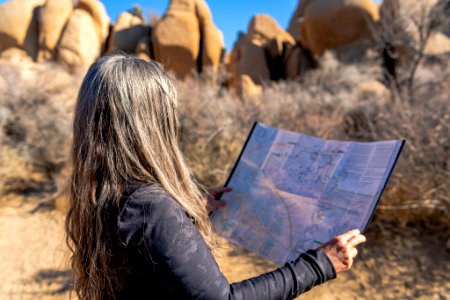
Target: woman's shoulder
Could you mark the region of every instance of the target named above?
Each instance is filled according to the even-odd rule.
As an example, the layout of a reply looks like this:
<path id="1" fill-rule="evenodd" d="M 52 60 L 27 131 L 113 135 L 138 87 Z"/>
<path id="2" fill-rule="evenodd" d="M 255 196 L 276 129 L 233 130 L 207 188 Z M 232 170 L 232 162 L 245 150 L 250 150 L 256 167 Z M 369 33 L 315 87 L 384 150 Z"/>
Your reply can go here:
<path id="1" fill-rule="evenodd" d="M 131 207 L 138 207 L 141 209 L 152 209 L 174 207 L 174 208 L 178 207 L 178 204 L 173 197 L 162 188 L 159 184 L 155 183 L 133 183 L 126 186 L 120 204 L 120 208 L 121 212 Z"/>
<path id="2" fill-rule="evenodd" d="M 157 223 L 172 216 L 177 216 L 181 221 L 183 211 L 179 205 L 172 196 L 165 191 L 159 184 L 134 184 L 128 186 L 125 190 L 120 204 L 117 222 L 120 238 L 125 245 L 137 242 L 141 239 L 142 230 L 150 230 L 155 227 Z"/>

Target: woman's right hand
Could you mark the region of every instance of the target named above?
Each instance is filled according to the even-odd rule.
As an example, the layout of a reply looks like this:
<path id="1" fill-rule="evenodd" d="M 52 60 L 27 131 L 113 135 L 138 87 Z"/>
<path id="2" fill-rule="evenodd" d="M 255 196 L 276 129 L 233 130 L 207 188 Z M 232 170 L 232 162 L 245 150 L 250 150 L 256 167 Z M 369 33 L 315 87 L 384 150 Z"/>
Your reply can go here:
<path id="1" fill-rule="evenodd" d="M 322 250 L 328 257 L 332 263 L 337 273 L 342 271 L 346 271 L 350 269 L 353 263 L 353 258 L 358 254 L 356 247 L 358 245 L 365 242 L 366 240 L 365 236 L 361 234 L 359 230 L 355 229 L 357 230 L 352 230 L 345 233 L 336 237 L 330 241 L 318 248 L 318 250 Z"/>

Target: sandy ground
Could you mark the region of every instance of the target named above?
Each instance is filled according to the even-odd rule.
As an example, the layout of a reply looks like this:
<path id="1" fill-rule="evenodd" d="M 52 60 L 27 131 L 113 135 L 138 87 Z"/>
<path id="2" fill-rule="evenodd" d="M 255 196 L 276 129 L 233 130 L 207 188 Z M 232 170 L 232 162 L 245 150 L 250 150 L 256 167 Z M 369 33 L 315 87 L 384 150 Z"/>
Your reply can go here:
<path id="1" fill-rule="evenodd" d="M 450 299 L 450 250 L 445 247 L 445 237 L 430 233 L 423 229 L 413 228 L 382 230 L 373 227 L 368 234 L 369 241 L 360 251 L 360 255 L 351 271 L 341 274 L 337 279 L 316 288 L 300 297 L 302 299 L 316 300 L 323 299 Z M 70 275 L 67 265 L 63 228 L 63 214 L 57 211 L 35 210 L 37 203 L 22 201 L 0 201 L 0 299 L 69 299 L 68 291 Z M 224 247 L 218 260 L 221 269 L 231 282 L 239 281 L 272 269 L 276 267 L 269 262 L 223 241 Z"/>

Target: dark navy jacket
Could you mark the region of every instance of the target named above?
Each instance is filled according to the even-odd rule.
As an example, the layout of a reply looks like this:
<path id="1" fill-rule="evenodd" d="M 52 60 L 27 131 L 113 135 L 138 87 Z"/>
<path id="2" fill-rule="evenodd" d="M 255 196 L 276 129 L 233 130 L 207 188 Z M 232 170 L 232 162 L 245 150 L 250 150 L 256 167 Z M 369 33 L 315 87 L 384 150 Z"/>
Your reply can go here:
<path id="1" fill-rule="evenodd" d="M 116 269 L 123 281 L 123 289 L 117 292 L 116 299 L 243 299 L 250 300 L 279 299 L 290 299 L 336 276 L 333 266 L 323 252 L 311 250 L 301 255 L 297 260 L 288 263 L 284 266 L 273 271 L 241 282 L 230 284 L 220 271 L 216 262 L 198 230 L 177 202 L 157 185 L 153 184 L 136 186 L 126 191 L 116 214 L 112 216 L 113 224 L 113 236 L 117 236 L 112 255 L 115 259 Z"/>

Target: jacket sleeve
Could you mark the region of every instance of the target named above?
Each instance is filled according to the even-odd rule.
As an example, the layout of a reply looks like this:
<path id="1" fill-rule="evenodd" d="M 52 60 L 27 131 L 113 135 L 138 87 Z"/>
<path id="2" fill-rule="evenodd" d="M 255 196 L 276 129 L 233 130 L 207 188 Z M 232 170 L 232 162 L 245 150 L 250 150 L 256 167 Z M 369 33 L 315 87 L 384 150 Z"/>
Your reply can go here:
<path id="1" fill-rule="evenodd" d="M 221 272 L 215 260 L 197 228 L 192 221 L 172 198 L 166 194 L 159 193 L 157 197 L 148 195 L 144 197 L 136 196 L 128 202 L 123 211 L 119 225 L 124 244 L 145 247 L 153 263 L 159 264 L 160 269 L 165 271 L 161 275 L 177 290 L 188 299 L 244 299 L 248 300 L 279 299 L 291 299 L 319 284 L 336 277 L 335 272 L 331 263 L 323 252 L 311 250 L 301 255 L 297 260 L 288 263 L 284 266 L 275 270 L 241 282 L 230 284 Z"/>

